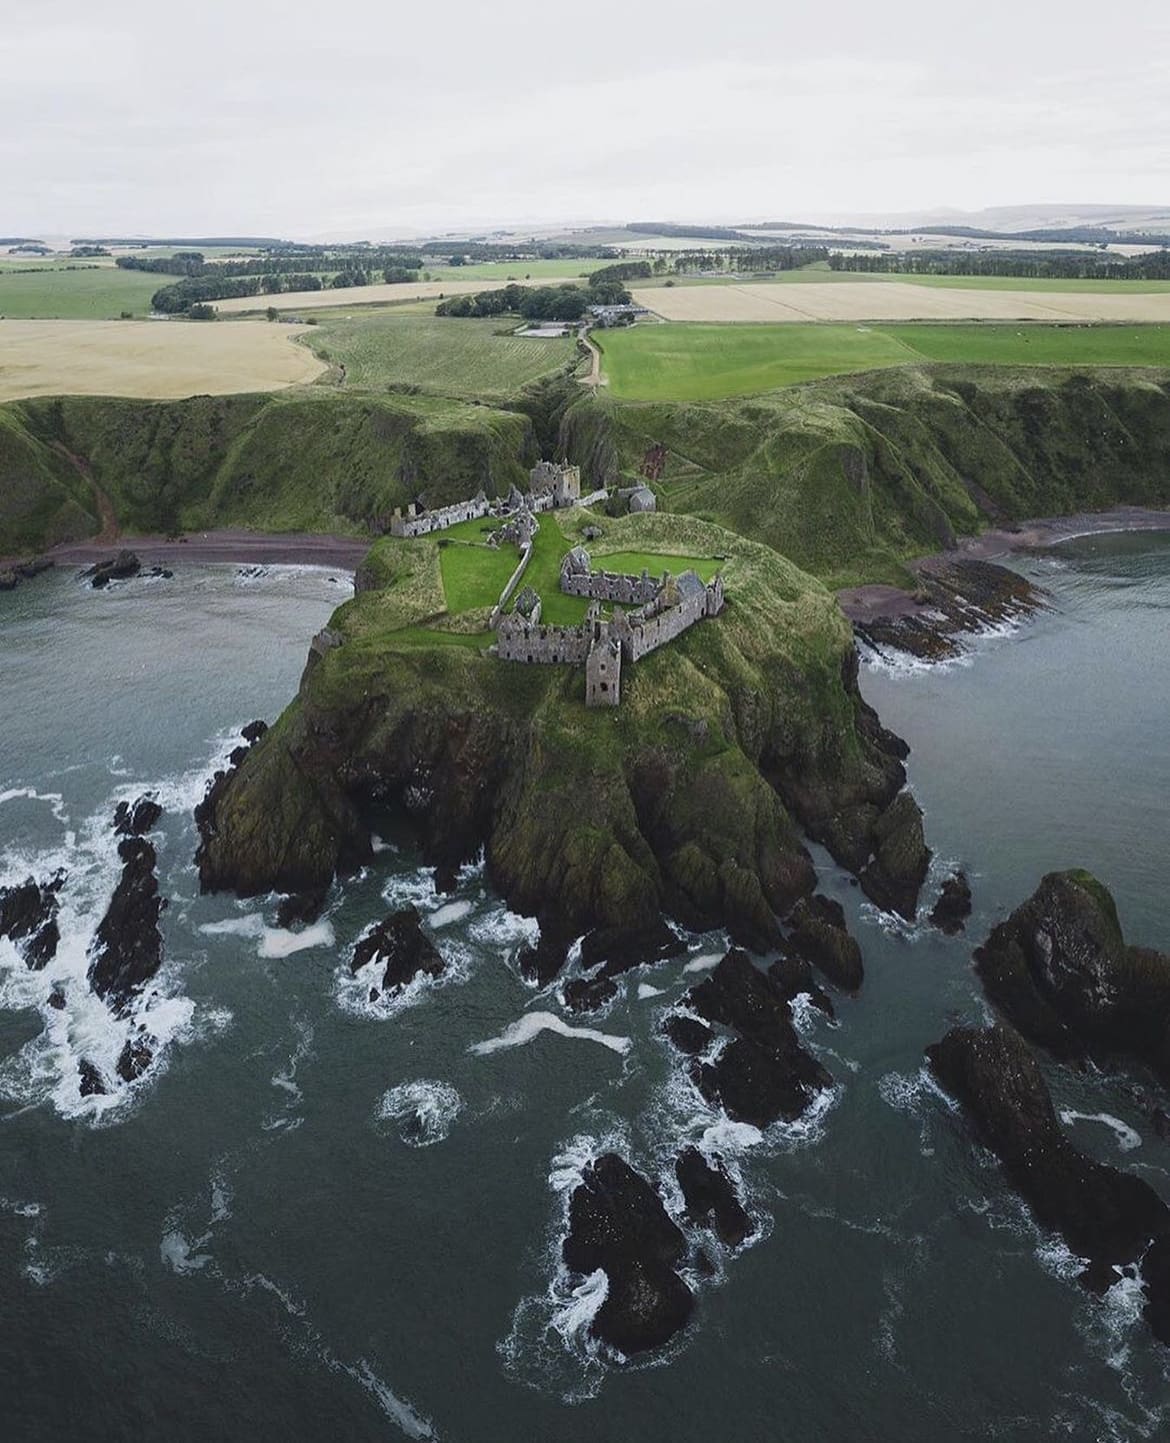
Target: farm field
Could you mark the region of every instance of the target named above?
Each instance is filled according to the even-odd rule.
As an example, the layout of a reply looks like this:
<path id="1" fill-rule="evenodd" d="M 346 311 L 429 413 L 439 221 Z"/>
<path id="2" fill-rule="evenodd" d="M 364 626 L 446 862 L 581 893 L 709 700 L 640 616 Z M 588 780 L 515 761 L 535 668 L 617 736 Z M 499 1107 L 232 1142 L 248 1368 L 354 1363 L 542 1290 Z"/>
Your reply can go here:
<path id="1" fill-rule="evenodd" d="M 643 325 L 594 335 L 603 350 L 603 369 L 613 396 L 633 400 L 704 400 L 754 394 L 826 376 L 899 365 L 932 362 L 978 364 L 1077 366 L 1170 366 L 1170 326 L 1073 326 L 909 323 L 876 327 L 784 323 L 769 325 Z"/>
<path id="2" fill-rule="evenodd" d="M 412 308 L 366 312 L 324 320 L 305 334 L 303 343 L 323 360 L 345 364 L 347 386 L 376 389 L 406 382 L 445 395 L 491 398 L 513 396 L 531 382 L 565 368 L 577 355 L 574 338 L 525 338 L 496 334 L 508 324 L 498 319 L 441 318 Z"/>
<path id="3" fill-rule="evenodd" d="M 1170 321 L 1170 292 L 1108 292 L 1021 290 L 913 285 L 905 279 L 861 280 L 849 285 L 815 282 L 794 286 L 765 283 L 636 288 L 633 293 L 636 300 L 667 320 L 701 322 L 753 322 L 946 320 L 1135 321 Z"/>
<path id="4" fill-rule="evenodd" d="M 889 274 L 831 270 L 823 261 L 792 270 L 776 272 L 758 279 L 730 275 L 694 275 L 666 276 L 636 283 L 639 289 L 668 289 L 697 286 L 885 284 L 903 284 L 954 290 L 963 290 L 1116 295 L 1129 296 L 1170 292 L 1170 281 L 1146 280 L 1094 280 L 1012 277 Z"/>
<path id="5" fill-rule="evenodd" d="M 310 381 L 324 370 L 323 363 L 294 341 L 298 328 L 250 322 L 228 325 L 193 322 L 0 320 L 0 401 L 43 395 L 95 395 L 150 398 L 181 398 L 198 394 L 224 394 L 273 390 Z"/>
<path id="6" fill-rule="evenodd" d="M 462 266 L 428 265 L 424 256 L 423 270 L 428 271 L 433 279 L 439 281 L 480 279 L 524 282 L 527 278 L 534 284 L 544 284 L 555 280 L 576 279 L 615 262 L 601 259 L 544 259 L 469 263 Z"/>
<path id="7" fill-rule="evenodd" d="M 149 311 L 151 296 L 167 278 L 147 273 L 119 270 L 108 262 L 91 269 L 67 270 L 46 266 L 35 271 L 0 268 L 0 319 L 67 319 L 116 320 L 123 310 L 142 315 Z"/>
<path id="8" fill-rule="evenodd" d="M 278 310 L 313 310 L 346 306 L 438 299 L 444 297 L 502 288 L 507 282 L 502 279 L 460 279 L 426 282 L 406 282 L 398 284 L 378 284 L 339 290 L 333 289 L 240 297 L 213 302 L 222 315 L 256 312 L 262 313 L 270 306 Z M 541 284 L 550 284 L 556 281 L 574 282 L 577 263 L 571 263 L 555 275 L 541 277 Z"/>

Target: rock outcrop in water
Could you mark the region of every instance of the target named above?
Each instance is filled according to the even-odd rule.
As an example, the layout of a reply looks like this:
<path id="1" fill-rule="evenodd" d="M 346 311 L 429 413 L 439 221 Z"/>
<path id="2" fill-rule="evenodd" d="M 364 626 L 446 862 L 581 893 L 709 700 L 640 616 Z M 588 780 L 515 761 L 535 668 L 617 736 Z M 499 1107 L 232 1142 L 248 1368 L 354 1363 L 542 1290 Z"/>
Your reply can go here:
<path id="1" fill-rule="evenodd" d="M 144 836 L 154 829 L 161 817 L 163 808 L 152 796 L 143 796 L 132 803 L 124 801 L 118 803 L 115 810 L 113 829 L 116 835 L 128 837 L 133 836 Z"/>
<path id="2" fill-rule="evenodd" d="M 754 1226 L 736 1191 L 734 1184 L 719 1159 L 711 1163 L 696 1147 L 687 1147 L 675 1161 L 675 1173 L 687 1207 L 687 1219 L 695 1225 L 711 1228 L 729 1248 L 739 1247 L 754 1231 Z"/>
<path id="3" fill-rule="evenodd" d="M 104 588 L 110 581 L 126 579 L 136 575 L 141 571 L 142 563 L 135 553 L 127 549 L 122 549 L 115 556 L 96 563 L 82 573 L 83 577 L 90 580 L 91 586 L 96 589 Z"/>
<path id="4" fill-rule="evenodd" d="M 806 961 L 817 967 L 837 986 L 847 991 L 857 990 L 863 982 L 863 965 L 860 947 L 848 931 L 843 910 L 840 904 L 819 893 L 797 904 L 787 921 L 792 930 L 786 938 L 786 946 Z"/>
<path id="5" fill-rule="evenodd" d="M 601 1269 L 607 1277 L 607 1294 L 590 1325 L 592 1334 L 627 1357 L 663 1345 L 686 1326 L 695 1305 L 692 1292 L 676 1270 L 687 1254 L 686 1237 L 668 1215 L 655 1188 L 616 1153 L 605 1153 L 589 1165 L 570 1198 L 569 1227 L 561 1249 L 564 1263 L 572 1271 L 585 1277 Z"/>
<path id="6" fill-rule="evenodd" d="M 41 884 L 30 877 L 24 883 L 0 889 L 0 937 L 8 937 L 31 970 L 42 970 L 55 955 L 60 939 L 57 917 L 59 905 L 58 895 L 65 881 L 65 873 L 59 870 L 48 882 Z"/>
<path id="7" fill-rule="evenodd" d="M 1098 1053 L 1128 1055 L 1141 1059 L 1170 1082 L 1170 955 L 1125 944 L 1112 895 L 1092 874 L 1076 870 L 1045 875 L 1032 896 L 995 929 L 975 954 L 978 973 L 990 1000 L 1023 1034 L 1063 1059 Z"/>
<path id="8" fill-rule="evenodd" d="M 1146 1317 L 1162 1342 L 1170 1342 L 1170 1269 L 1166 1261 L 1170 1240 L 1170 1210 L 1144 1180 L 1088 1158 L 1068 1141 L 1058 1122 L 1043 1075 L 1029 1048 L 1013 1030 L 1000 1026 L 984 1029 L 960 1027 L 926 1050 L 932 1070 L 944 1088 L 959 1101 L 982 1142 L 993 1151 L 1041 1226 L 1058 1230 L 1073 1253 L 1089 1261 L 1083 1281 L 1098 1291 L 1118 1280 L 1120 1267 L 1141 1266 L 1147 1300 Z"/>
<path id="9" fill-rule="evenodd" d="M 757 968 L 742 950 L 732 950 L 721 960 L 709 977 L 689 990 L 684 999 L 687 1008 L 712 1026 L 704 1033 L 690 1018 L 678 1017 L 666 1024 L 667 1035 L 682 1050 L 696 1055 L 691 1065 L 691 1077 L 706 1099 L 734 1120 L 763 1128 L 780 1119 L 791 1121 L 799 1117 L 819 1092 L 833 1085 L 832 1077 L 823 1066 L 804 1049 L 792 1023 L 790 1004 L 778 982 Z M 714 1027 L 727 1029 L 732 1035 L 711 1061 L 698 1057 L 718 1035 Z"/>
<path id="10" fill-rule="evenodd" d="M 130 837 L 120 842 L 118 852 L 123 864 L 122 875 L 94 937 L 88 974 L 93 991 L 117 1013 L 125 1016 L 133 999 L 157 973 L 162 961 L 162 936 L 158 920 L 165 904 L 158 891 L 155 848 L 140 837 Z"/>
<path id="11" fill-rule="evenodd" d="M 359 939 L 355 947 L 350 970 L 355 974 L 371 962 L 384 967 L 380 990 L 390 994 L 397 993 L 419 975 L 438 976 L 445 970 L 445 961 L 438 950 L 422 930 L 419 914 L 412 905 L 390 915 Z"/>
<path id="12" fill-rule="evenodd" d="M 972 896 L 970 884 L 965 872 L 957 871 L 943 881 L 940 894 L 930 914 L 930 924 L 947 935 L 955 935 L 963 930 L 972 909 Z"/>

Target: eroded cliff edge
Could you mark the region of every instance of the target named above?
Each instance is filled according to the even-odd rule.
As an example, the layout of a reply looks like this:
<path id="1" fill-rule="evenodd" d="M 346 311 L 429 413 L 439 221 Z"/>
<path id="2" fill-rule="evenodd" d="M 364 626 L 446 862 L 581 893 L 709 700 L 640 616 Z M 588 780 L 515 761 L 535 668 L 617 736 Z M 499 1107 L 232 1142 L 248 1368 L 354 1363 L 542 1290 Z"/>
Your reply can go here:
<path id="1" fill-rule="evenodd" d="M 379 542 L 359 578 L 360 588 L 315 642 L 296 700 L 234 770 L 218 782 L 203 812 L 199 868 L 203 887 L 248 893 L 313 891 L 371 858 L 371 832 L 386 810 L 410 818 L 424 856 L 441 877 L 484 850 L 491 879 L 514 909 L 539 917 L 544 936 L 560 943 L 595 928 L 636 934 L 664 913 L 691 927 L 726 926 L 737 941 L 761 951 L 780 942 L 779 922 L 816 882 L 804 837 L 822 842 L 879 904 L 912 916 L 927 860 L 918 805 L 904 790 L 903 745 L 882 728 L 856 689 L 857 661 L 849 626 L 825 588 L 767 548 L 690 518 L 650 516 L 609 523 L 612 543 L 722 556 L 729 602 L 723 615 L 696 627 L 631 670 L 618 711 L 586 711 L 579 669 L 502 663 L 484 651 L 488 636 L 446 629 L 436 543 Z"/>

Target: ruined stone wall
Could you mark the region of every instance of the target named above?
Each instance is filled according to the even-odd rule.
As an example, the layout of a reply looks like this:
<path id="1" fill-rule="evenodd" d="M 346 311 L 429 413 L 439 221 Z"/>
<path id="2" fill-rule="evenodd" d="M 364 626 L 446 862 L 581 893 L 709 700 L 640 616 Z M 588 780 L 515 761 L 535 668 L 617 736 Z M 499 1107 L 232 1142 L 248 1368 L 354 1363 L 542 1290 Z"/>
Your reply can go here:
<path id="1" fill-rule="evenodd" d="M 497 654 L 500 659 L 528 664 L 583 664 L 588 656 L 592 638 L 592 630 L 583 626 L 567 627 L 531 622 L 513 615 L 501 619 L 497 635 Z"/>
<path id="2" fill-rule="evenodd" d="M 705 592 L 685 599 L 677 605 L 654 611 L 649 610 L 642 616 L 629 619 L 628 627 L 621 628 L 622 642 L 630 660 L 635 661 L 673 640 L 707 615 L 707 596 Z"/>
<path id="3" fill-rule="evenodd" d="M 490 507 L 485 498 L 480 498 L 458 503 L 414 516 L 393 516 L 390 525 L 390 534 L 395 537 L 412 538 L 434 533 L 464 521 L 482 518 L 489 513 Z"/>
<path id="4" fill-rule="evenodd" d="M 561 574 L 560 589 L 567 594 L 585 597 L 600 601 L 638 606 L 650 603 L 662 587 L 662 578 L 650 578 L 645 572 L 640 576 L 592 570 L 586 574 Z"/>

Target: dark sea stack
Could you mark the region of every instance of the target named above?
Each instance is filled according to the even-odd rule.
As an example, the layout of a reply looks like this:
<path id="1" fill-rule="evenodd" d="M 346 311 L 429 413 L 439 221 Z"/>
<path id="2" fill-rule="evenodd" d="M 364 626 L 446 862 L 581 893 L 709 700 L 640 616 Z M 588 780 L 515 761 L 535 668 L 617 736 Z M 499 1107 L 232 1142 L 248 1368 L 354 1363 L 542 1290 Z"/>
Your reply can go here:
<path id="1" fill-rule="evenodd" d="M 30 970 L 41 970 L 55 956 L 60 938 L 57 917 L 59 904 L 58 895 L 65 881 L 65 873 L 59 870 L 47 883 L 39 884 L 31 877 L 21 884 L 0 889 L 0 937 L 7 937 L 15 946 Z"/>
<path id="2" fill-rule="evenodd" d="M 696 1225 L 711 1228 L 729 1248 L 739 1247 L 755 1230 L 749 1215 L 743 1206 L 732 1182 L 719 1159 L 712 1163 L 695 1147 L 688 1147 L 677 1157 L 675 1165 L 676 1176 L 686 1204 L 688 1220 Z"/>
<path id="3" fill-rule="evenodd" d="M 121 549 L 116 556 L 97 563 L 82 573 L 84 578 L 89 579 L 93 588 L 98 589 L 105 587 L 110 581 L 127 579 L 136 575 L 142 570 L 141 561 L 135 553 L 126 549 Z"/>
<path id="4" fill-rule="evenodd" d="M 873 832 L 875 847 L 873 859 L 861 873 L 859 879 L 863 891 L 883 911 L 896 913 L 908 921 L 914 921 L 917 915 L 919 895 L 929 867 L 931 853 L 925 842 L 921 809 L 909 790 L 900 793 L 889 807 L 876 821 Z"/>
<path id="5" fill-rule="evenodd" d="M 293 894 L 283 897 L 277 905 L 274 924 L 279 928 L 284 929 L 312 924 L 319 918 L 328 896 L 328 888 L 318 888 L 307 892 Z"/>
<path id="6" fill-rule="evenodd" d="M 726 1028 L 735 1034 L 713 1061 L 692 1063 L 692 1078 L 710 1104 L 722 1107 L 730 1118 L 762 1128 L 780 1119 L 794 1121 L 810 1105 L 817 1092 L 832 1086 L 832 1078 L 825 1068 L 804 1049 L 793 1026 L 789 1003 L 777 982 L 755 967 L 746 953 L 738 949 L 727 953 L 709 977 L 689 991 L 685 1000 L 690 1010 L 709 1022 Z"/>
<path id="7" fill-rule="evenodd" d="M 263 719 L 257 719 L 244 726 L 241 730 L 241 734 L 245 741 L 250 745 L 260 740 L 268 731 L 268 725 Z"/>
<path id="8" fill-rule="evenodd" d="M 861 948 L 848 931 L 843 909 L 839 903 L 819 894 L 800 901 L 786 920 L 792 930 L 786 940 L 788 947 L 800 957 L 817 967 L 837 986 L 847 991 L 857 991 L 863 982 L 863 966 Z"/>
<path id="9" fill-rule="evenodd" d="M 807 960 L 794 954 L 787 954 L 773 962 L 768 969 L 769 978 L 777 985 L 786 1001 L 790 1002 L 799 995 L 807 995 L 812 1004 L 832 1020 L 835 1016 L 835 1009 L 829 996 L 817 983 Z"/>
<path id="10" fill-rule="evenodd" d="M 161 806 L 153 797 L 144 796 L 131 803 L 124 801 L 118 803 L 115 810 L 113 829 L 116 835 L 128 837 L 133 836 L 144 836 L 153 830 L 162 816 L 163 810 Z"/>
<path id="11" fill-rule="evenodd" d="M 663 1346 L 687 1325 L 695 1304 L 691 1291 L 676 1270 L 688 1252 L 685 1236 L 669 1216 L 655 1188 L 618 1155 L 607 1152 L 589 1165 L 569 1201 L 569 1228 L 562 1247 L 563 1262 L 572 1272 L 585 1276 L 602 1269 L 608 1280 L 608 1294 L 590 1325 L 592 1334 L 627 1356 Z"/>
<path id="12" fill-rule="evenodd" d="M 599 1010 L 613 1000 L 618 991 L 618 984 L 612 978 L 604 976 L 574 978 L 566 982 L 562 990 L 563 1002 L 567 1009 L 575 1013 L 591 1012 Z"/>
<path id="13" fill-rule="evenodd" d="M 562 994 L 565 1005 L 575 1012 L 595 1011 L 608 1004 L 618 993 L 616 978 L 642 965 L 649 965 L 682 954 L 686 949 L 686 943 L 659 918 L 633 929 L 599 928 L 584 936 L 580 951 L 580 975 L 565 984 Z"/>
<path id="14" fill-rule="evenodd" d="M 978 973 L 990 1000 L 1024 1035 L 1063 1059 L 1095 1053 L 1131 1055 L 1147 1063 L 1170 1082 L 1170 955 L 1125 944 L 1112 895 L 1098 880 L 1084 870 L 1046 874 L 1032 896 L 995 929 L 975 954 Z"/>
<path id="15" fill-rule="evenodd" d="M 355 947 L 350 970 L 355 974 L 368 963 L 384 964 L 382 987 L 385 992 L 398 992 L 418 975 L 439 976 L 445 969 L 445 961 L 435 946 L 423 932 L 418 911 L 412 905 L 390 915 L 359 940 Z"/>
<path id="16" fill-rule="evenodd" d="M 153 1061 L 155 1040 L 143 1034 L 126 1041 L 120 1054 L 115 1069 L 120 1079 L 126 1083 L 130 1083 L 145 1073 Z"/>
<path id="17" fill-rule="evenodd" d="M 956 935 L 964 930 L 966 922 L 972 910 L 972 895 L 969 881 L 964 871 L 956 871 L 943 882 L 940 894 L 930 914 L 930 924 L 946 935 Z"/>
<path id="18" fill-rule="evenodd" d="M 108 1089 L 101 1074 L 95 1065 L 87 1059 L 82 1058 L 78 1064 L 80 1096 L 107 1095 Z"/>
<path id="19" fill-rule="evenodd" d="M 960 1027 L 926 1050 L 930 1066 L 943 1088 L 958 1100 L 982 1142 L 999 1158 L 1008 1176 L 1042 1226 L 1058 1230 L 1073 1253 L 1088 1260 L 1086 1282 L 1097 1290 L 1117 1279 L 1110 1269 L 1139 1262 L 1152 1251 L 1150 1272 L 1143 1271 L 1148 1316 L 1163 1329 L 1170 1314 L 1170 1269 L 1164 1259 L 1170 1228 L 1170 1210 L 1147 1183 L 1133 1175 L 1090 1160 L 1069 1142 L 1058 1122 L 1043 1075 L 1027 1044 L 1012 1029 L 997 1026 L 985 1029 Z"/>
<path id="20" fill-rule="evenodd" d="M 523 944 L 517 956 L 517 966 L 525 980 L 540 987 L 547 985 L 560 971 L 565 963 L 568 949 L 566 944 L 542 933 L 536 944 Z"/>
<path id="21" fill-rule="evenodd" d="M 662 1022 L 662 1031 L 677 1050 L 691 1056 L 696 1056 L 706 1051 L 716 1039 L 718 1034 L 705 1023 L 695 1018 L 671 1011 Z"/>
<path id="22" fill-rule="evenodd" d="M 122 875 L 94 937 L 88 974 L 92 989 L 118 1013 L 124 1015 L 135 995 L 155 976 L 161 965 L 163 940 L 158 921 L 165 902 L 159 895 L 155 870 L 157 858 L 153 846 L 141 838 L 131 837 L 119 843 L 119 855 L 124 864 Z"/>

